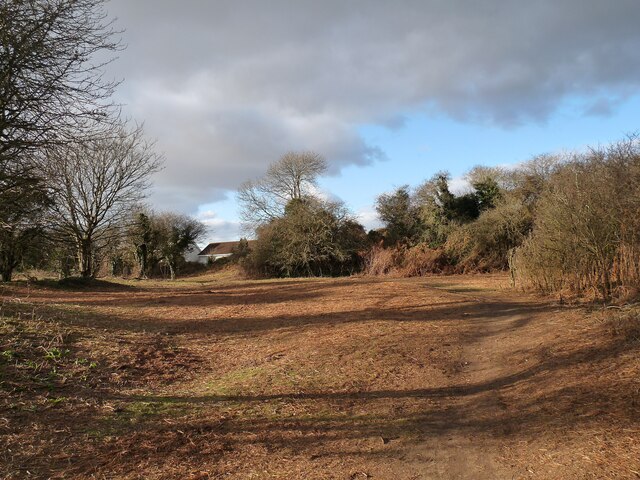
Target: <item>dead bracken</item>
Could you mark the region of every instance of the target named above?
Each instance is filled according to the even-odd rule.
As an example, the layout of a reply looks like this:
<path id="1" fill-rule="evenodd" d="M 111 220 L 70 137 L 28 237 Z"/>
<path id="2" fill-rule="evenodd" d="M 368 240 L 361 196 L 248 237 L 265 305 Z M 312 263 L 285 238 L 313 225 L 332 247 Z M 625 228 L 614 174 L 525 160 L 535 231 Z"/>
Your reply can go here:
<path id="1" fill-rule="evenodd" d="M 364 277 L 337 279 L 249 281 L 216 276 L 196 277 L 175 283 L 138 282 L 135 291 L 125 288 L 68 290 L 14 284 L 5 288 L 0 327 L 0 409 L 0 475 L 4 478 L 246 478 L 448 478 L 474 469 L 474 478 L 630 478 L 640 469 L 640 396 L 637 325 L 633 305 L 606 310 L 564 305 L 503 289 L 510 279 L 502 274 L 401 279 Z"/>

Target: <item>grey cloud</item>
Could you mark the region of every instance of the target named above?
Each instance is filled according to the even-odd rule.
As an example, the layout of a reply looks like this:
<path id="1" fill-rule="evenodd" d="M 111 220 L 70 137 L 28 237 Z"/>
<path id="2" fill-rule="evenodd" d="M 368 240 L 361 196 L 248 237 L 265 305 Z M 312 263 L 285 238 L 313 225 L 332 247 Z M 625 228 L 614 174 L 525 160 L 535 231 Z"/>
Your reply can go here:
<path id="1" fill-rule="evenodd" d="M 606 117 L 612 114 L 616 108 L 620 106 L 628 95 L 620 94 L 614 96 L 606 96 L 604 95 L 591 102 L 586 105 L 584 112 L 586 115 Z"/>
<path id="2" fill-rule="evenodd" d="M 110 9 L 125 29 L 128 48 L 114 66 L 114 75 L 126 77 L 120 95 L 136 118 L 143 119 L 167 156 L 167 168 L 159 177 L 159 188 L 184 189 L 187 204 L 211 201 L 246 179 L 260 174 L 268 163 L 289 149 L 315 149 L 329 158 L 334 173 L 347 163 L 365 164 L 385 157 L 375 146 L 365 144 L 356 131 L 364 123 L 401 128 L 405 112 L 436 111 L 467 121 L 493 122 L 506 126 L 532 121 L 543 122 L 567 96 L 589 95 L 595 99 L 584 110 L 601 115 L 616 105 L 610 98 L 622 99 L 636 92 L 640 83 L 640 1 L 558 0 L 402 1 L 203 1 L 111 0 Z"/>

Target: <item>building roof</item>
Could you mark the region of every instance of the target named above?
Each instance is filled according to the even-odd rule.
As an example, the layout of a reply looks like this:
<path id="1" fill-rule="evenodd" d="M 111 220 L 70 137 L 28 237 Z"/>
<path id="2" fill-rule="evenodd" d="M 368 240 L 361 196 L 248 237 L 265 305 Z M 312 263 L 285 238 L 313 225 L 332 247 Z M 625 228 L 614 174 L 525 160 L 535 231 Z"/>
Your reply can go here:
<path id="1" fill-rule="evenodd" d="M 232 254 L 235 248 L 239 245 L 240 241 L 232 241 L 230 242 L 221 242 L 211 243 L 204 248 L 198 255 L 201 256 L 217 255 Z M 255 241 L 249 240 L 249 246 L 253 245 Z"/>

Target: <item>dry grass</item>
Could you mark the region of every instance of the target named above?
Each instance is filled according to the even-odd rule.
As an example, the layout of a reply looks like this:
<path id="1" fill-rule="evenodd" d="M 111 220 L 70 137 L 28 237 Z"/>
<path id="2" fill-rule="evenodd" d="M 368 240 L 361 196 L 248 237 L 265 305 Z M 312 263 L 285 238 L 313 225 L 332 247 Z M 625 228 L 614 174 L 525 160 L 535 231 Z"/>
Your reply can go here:
<path id="1" fill-rule="evenodd" d="M 488 275 L 401 279 L 357 278 L 251 281 L 238 279 L 228 272 L 223 276 L 194 277 L 176 282 L 131 281 L 90 289 L 65 289 L 19 284 L 4 288 L 0 337 L 0 478 L 350 478 L 416 479 L 421 478 L 635 478 L 640 470 L 640 396 L 638 342 L 624 320 L 618 328 L 599 311 L 566 307 L 509 291 L 506 276 Z"/>

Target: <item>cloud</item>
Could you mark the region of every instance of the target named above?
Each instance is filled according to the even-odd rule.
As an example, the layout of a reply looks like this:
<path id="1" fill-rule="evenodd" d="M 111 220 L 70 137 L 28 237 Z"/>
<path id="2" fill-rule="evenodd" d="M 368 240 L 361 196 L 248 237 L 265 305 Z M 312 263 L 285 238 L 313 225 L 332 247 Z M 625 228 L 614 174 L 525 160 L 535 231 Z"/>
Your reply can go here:
<path id="1" fill-rule="evenodd" d="M 373 230 L 381 228 L 383 225 L 378 216 L 377 212 L 372 208 L 366 208 L 357 212 L 356 215 L 357 220 L 364 226 L 366 230 Z"/>
<path id="2" fill-rule="evenodd" d="M 453 177 L 449 182 L 449 190 L 456 195 L 463 195 L 469 193 L 473 191 L 472 187 L 469 181 L 463 176 L 461 177 Z"/>
<path id="3" fill-rule="evenodd" d="M 364 123 L 401 129 L 406 115 L 415 112 L 438 112 L 468 122 L 492 122 L 506 127 L 532 121 L 543 122 L 565 99 L 583 96 L 591 99 L 584 111 L 604 115 L 640 87 L 640 3 L 636 0 L 581 0 L 518 2 L 499 0 L 461 1 L 425 0 L 390 2 L 381 0 L 341 1 L 225 1 L 111 0 L 108 10 L 119 18 L 118 25 L 126 28 L 124 39 L 128 46 L 111 73 L 126 80 L 118 95 L 134 118 L 145 121 L 149 134 L 156 137 L 167 158 L 166 169 L 159 175 L 154 200 L 176 208 L 194 209 L 197 204 L 219 200 L 242 181 L 260 175 L 268 164 L 288 150 L 313 149 L 328 157 L 334 174 L 347 164 L 367 164 L 385 158 L 384 152 L 362 140 L 356 129 Z"/>
<path id="4" fill-rule="evenodd" d="M 198 220 L 205 224 L 208 230 L 205 238 L 200 243 L 207 245 L 208 243 L 220 241 L 231 241 L 236 240 L 244 236 L 242 230 L 240 222 L 228 220 L 218 217 L 217 213 L 209 210 L 209 211 L 200 212 L 197 216 Z"/>

